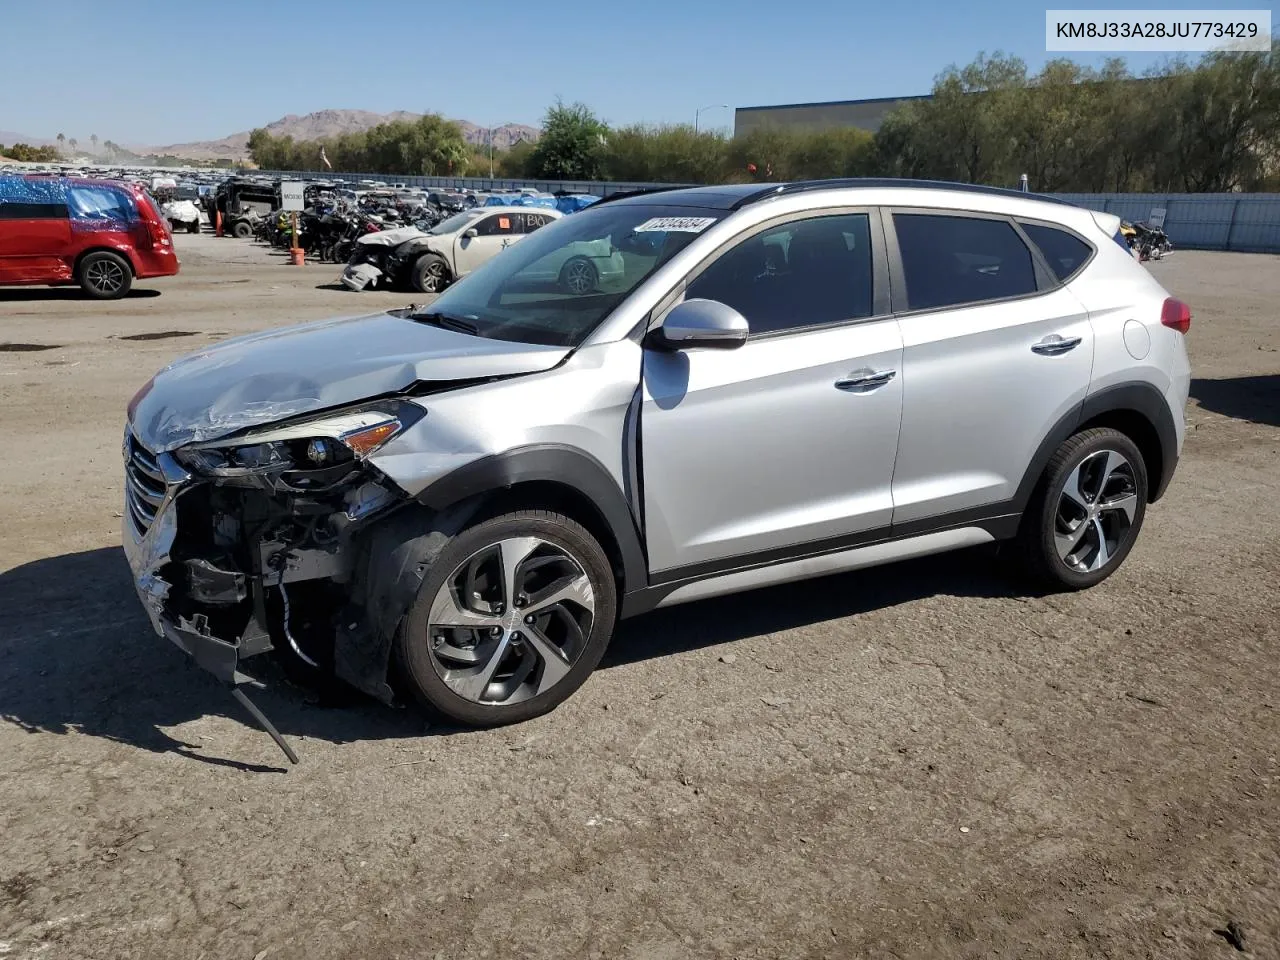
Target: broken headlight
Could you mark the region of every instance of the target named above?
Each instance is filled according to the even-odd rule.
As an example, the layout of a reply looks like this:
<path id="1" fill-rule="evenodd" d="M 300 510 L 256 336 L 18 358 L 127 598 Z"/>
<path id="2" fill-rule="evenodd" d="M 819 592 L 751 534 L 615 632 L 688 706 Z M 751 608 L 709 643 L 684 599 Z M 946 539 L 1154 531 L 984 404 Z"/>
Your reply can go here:
<path id="1" fill-rule="evenodd" d="M 199 475 L 227 480 L 251 480 L 271 475 L 279 475 L 286 485 L 302 489 L 328 486 L 345 478 L 363 460 L 420 419 L 426 413 L 420 406 L 404 401 L 386 401 L 326 415 L 317 419 L 252 431 L 234 439 L 192 445 L 177 451 L 176 456 L 186 467 Z"/>

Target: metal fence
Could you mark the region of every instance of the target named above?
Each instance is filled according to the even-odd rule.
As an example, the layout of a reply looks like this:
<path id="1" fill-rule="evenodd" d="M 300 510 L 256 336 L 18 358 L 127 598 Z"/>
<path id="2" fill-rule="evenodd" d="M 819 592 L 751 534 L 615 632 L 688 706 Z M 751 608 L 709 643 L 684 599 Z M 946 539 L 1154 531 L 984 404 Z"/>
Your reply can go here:
<path id="1" fill-rule="evenodd" d="M 1061 198 L 1085 207 L 1114 214 L 1130 221 L 1148 219 L 1153 209 L 1162 208 L 1166 210 L 1164 230 L 1177 248 L 1224 250 L 1247 252 L 1280 253 L 1280 194 L 1242 193 L 1175 194 L 1107 194 L 1059 194 Z"/>
<path id="2" fill-rule="evenodd" d="M 1097 193 L 1093 194 L 1056 194 L 1062 199 L 1092 209 L 1113 213 L 1129 221 L 1149 219 L 1153 209 L 1165 208 L 1164 230 L 1178 248 L 1271 253 L 1280 253 L 1280 194 L 1254 193 L 1153 194 Z M 619 192 L 677 185 L 633 182 L 563 181 L 468 177 L 404 176 L 358 173 L 257 171 L 258 175 L 347 181 L 376 180 L 430 189 L 515 190 L 529 188 L 549 192 L 558 191 L 606 196 Z"/>
<path id="3" fill-rule="evenodd" d="M 606 196 L 616 193 L 648 188 L 682 186 L 678 184 L 641 183 L 635 182 L 575 181 L 434 176 L 423 176 L 359 173 L 339 173 L 320 171 L 289 171 L 245 170 L 244 174 L 312 180 L 326 180 L 356 183 L 365 180 L 402 184 L 412 187 L 431 189 L 469 189 L 479 191 L 534 189 L 546 192 L 561 192 Z"/>

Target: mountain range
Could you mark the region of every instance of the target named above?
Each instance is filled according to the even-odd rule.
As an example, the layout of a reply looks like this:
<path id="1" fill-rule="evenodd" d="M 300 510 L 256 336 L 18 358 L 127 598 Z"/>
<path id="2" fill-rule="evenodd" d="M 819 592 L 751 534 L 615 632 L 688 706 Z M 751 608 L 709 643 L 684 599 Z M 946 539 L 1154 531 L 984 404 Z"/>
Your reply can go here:
<path id="1" fill-rule="evenodd" d="M 296 140 L 313 140 L 366 130 L 380 123 L 415 120 L 423 115 L 404 111 L 381 114 L 369 111 L 345 109 L 327 109 L 300 116 L 290 114 L 264 126 L 267 132 L 275 136 L 291 136 Z M 238 160 L 247 158 L 247 145 L 250 131 L 242 131 L 216 140 L 200 141 L 155 146 L 126 144 L 126 149 L 138 155 L 168 155 L 201 160 L 229 159 Z M 503 150 L 520 141 L 535 141 L 541 133 L 539 129 L 528 125 L 508 123 L 492 128 L 494 149 Z M 487 146 L 490 129 L 461 119 L 459 124 L 467 141 L 476 146 Z M 0 131 L 0 143 L 24 142 L 35 146 L 56 144 L 56 140 L 45 137 L 34 137 L 8 131 Z M 87 138 L 80 138 L 79 149 L 83 152 L 89 145 Z"/>

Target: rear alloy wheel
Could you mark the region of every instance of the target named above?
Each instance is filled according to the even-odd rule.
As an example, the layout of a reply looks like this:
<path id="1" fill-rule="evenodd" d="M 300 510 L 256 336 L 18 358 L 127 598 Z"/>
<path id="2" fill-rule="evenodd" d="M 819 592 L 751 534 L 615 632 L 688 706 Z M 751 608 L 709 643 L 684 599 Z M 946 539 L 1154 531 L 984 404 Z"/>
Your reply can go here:
<path id="1" fill-rule="evenodd" d="M 594 264 L 587 257 L 577 256 L 568 260 L 561 269 L 559 279 L 560 286 L 565 292 L 578 296 L 586 295 L 596 290 L 599 278 L 598 272 Z"/>
<path id="2" fill-rule="evenodd" d="M 1043 584 L 1058 589 L 1081 589 L 1102 581 L 1120 566 L 1135 542 L 1144 520 L 1149 481 L 1142 455 L 1130 438 L 1110 428 L 1093 428 L 1069 438 L 1051 460 L 1038 493 L 1024 518 L 1020 539 L 1027 571 Z"/>
<path id="3" fill-rule="evenodd" d="M 610 566 L 602 548 L 586 530 L 568 518 L 542 511 L 522 511 L 486 521 L 461 533 L 438 555 L 398 636 L 397 647 L 405 674 L 419 700 L 456 721 L 475 726 L 493 726 L 522 721 L 548 712 L 573 693 L 597 665 L 613 630 L 617 596 Z"/>
<path id="4" fill-rule="evenodd" d="M 438 255 L 429 253 L 422 256 L 416 261 L 412 269 L 411 280 L 413 286 L 417 291 L 430 294 L 437 294 L 443 291 L 450 281 L 450 273 L 444 259 Z"/>
<path id="5" fill-rule="evenodd" d="M 78 271 L 78 280 L 83 291 L 91 298 L 102 300 L 118 299 L 127 295 L 132 283 L 132 271 L 128 262 L 122 257 L 113 253 L 102 251 L 89 254 L 81 261 Z"/>

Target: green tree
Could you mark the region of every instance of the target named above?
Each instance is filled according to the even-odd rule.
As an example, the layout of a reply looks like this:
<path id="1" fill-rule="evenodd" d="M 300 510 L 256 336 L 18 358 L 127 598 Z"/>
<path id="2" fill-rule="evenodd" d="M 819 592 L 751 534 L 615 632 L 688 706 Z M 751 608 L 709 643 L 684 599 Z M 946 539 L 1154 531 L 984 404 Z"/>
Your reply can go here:
<path id="1" fill-rule="evenodd" d="M 790 179 L 795 147 L 799 137 L 793 132 L 773 125 L 765 125 L 752 130 L 742 137 L 733 139 L 729 151 L 729 168 L 727 180 L 774 182 Z"/>
<path id="2" fill-rule="evenodd" d="M 526 140 L 520 140 L 515 143 L 507 150 L 495 156 L 495 172 L 499 178 L 518 178 L 530 176 L 530 164 L 534 149 L 534 144 Z"/>
<path id="3" fill-rule="evenodd" d="M 609 180 L 681 183 L 717 182 L 725 176 L 729 144 L 725 136 L 717 131 L 699 131 L 687 124 L 655 126 L 636 125 L 612 131 L 608 136 L 603 165 Z"/>
<path id="4" fill-rule="evenodd" d="M 875 138 L 870 132 L 858 128 L 846 127 L 798 134 L 791 149 L 788 164 L 788 175 L 795 178 L 813 179 L 868 176 L 876 173 Z"/>
<path id="5" fill-rule="evenodd" d="M 530 157 L 530 174 L 537 178 L 560 180 L 596 180 L 604 174 L 608 127 L 583 103 L 566 104 L 559 101 L 546 112 L 542 134 Z"/>
<path id="6" fill-rule="evenodd" d="M 7 149 L 7 156 L 16 161 L 32 163 L 49 163 L 59 161 L 61 157 L 56 148 L 49 146 L 34 146 L 24 143 L 16 143 Z M 0 144 L 0 153 L 4 153 L 4 148 Z"/>
<path id="7" fill-rule="evenodd" d="M 1195 69 L 1180 61 L 1170 67 L 1163 111 L 1167 117 L 1167 137 L 1164 153 L 1174 174 L 1173 188 L 1191 191 L 1225 191 L 1257 184 L 1264 176 L 1269 162 L 1280 149 L 1280 40 L 1274 40 L 1268 53 L 1209 53 Z"/>

